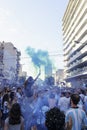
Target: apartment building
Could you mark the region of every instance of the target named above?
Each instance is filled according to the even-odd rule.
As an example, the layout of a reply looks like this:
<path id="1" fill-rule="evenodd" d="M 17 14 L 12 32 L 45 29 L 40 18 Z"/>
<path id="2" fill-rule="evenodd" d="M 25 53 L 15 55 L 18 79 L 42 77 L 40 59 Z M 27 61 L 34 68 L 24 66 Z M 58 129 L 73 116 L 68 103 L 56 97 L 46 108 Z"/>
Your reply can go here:
<path id="1" fill-rule="evenodd" d="M 21 54 L 13 44 L 9 42 L 0 42 L 0 83 L 5 83 L 3 84 L 10 83 L 12 84 L 14 81 L 17 81 L 19 73 L 20 63 L 20 56 Z"/>
<path id="2" fill-rule="evenodd" d="M 63 39 L 64 43 L 63 42 L 64 49 L 63 47 L 64 55 L 64 67 L 65 79 L 68 83 L 69 81 L 73 87 L 80 87 L 87 83 L 87 0 L 69 0 L 69 2 L 68 4 L 62 20 Z"/>

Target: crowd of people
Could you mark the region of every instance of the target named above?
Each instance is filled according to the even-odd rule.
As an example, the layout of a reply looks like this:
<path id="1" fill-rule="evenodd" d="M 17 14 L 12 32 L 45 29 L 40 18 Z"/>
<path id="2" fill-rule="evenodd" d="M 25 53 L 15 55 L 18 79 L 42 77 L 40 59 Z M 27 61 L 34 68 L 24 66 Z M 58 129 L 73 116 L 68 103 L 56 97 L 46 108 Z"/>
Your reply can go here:
<path id="1" fill-rule="evenodd" d="M 11 87 L 5 87 L 1 90 L 0 91 L 0 129 L 5 130 L 15 130 L 13 129 L 20 130 L 80 130 L 84 129 L 86 130 L 87 124 L 87 89 L 85 88 L 60 88 L 57 86 L 43 86 L 43 87 L 35 83 L 39 75 L 35 78 L 35 80 L 32 79 L 34 78 L 29 77 L 24 84 L 24 86 L 15 87 L 9 88 Z"/>

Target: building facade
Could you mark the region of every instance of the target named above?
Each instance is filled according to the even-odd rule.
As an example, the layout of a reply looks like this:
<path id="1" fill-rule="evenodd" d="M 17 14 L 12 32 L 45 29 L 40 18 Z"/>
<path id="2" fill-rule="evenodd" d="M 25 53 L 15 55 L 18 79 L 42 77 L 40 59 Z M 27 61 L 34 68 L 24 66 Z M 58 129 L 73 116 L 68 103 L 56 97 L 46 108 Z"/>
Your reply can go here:
<path id="1" fill-rule="evenodd" d="M 9 84 L 11 84 L 16 81 L 17 83 L 19 73 L 20 65 L 20 56 L 21 54 L 13 44 L 9 42 L 0 42 L 0 84 L 3 84 L 4 85 L 8 83 Z"/>
<path id="2" fill-rule="evenodd" d="M 63 37 L 64 45 L 63 43 L 64 49 L 63 47 L 64 55 L 64 67 L 65 79 L 68 83 L 69 81 L 73 87 L 81 87 L 85 84 L 87 84 L 87 0 L 69 0 L 69 2 L 68 4 L 62 20 L 63 24 L 62 23 Z"/>
<path id="3" fill-rule="evenodd" d="M 62 82 L 64 81 L 64 70 L 62 69 L 58 69 L 56 72 L 55 79 L 56 85 L 58 85 Z"/>
<path id="4" fill-rule="evenodd" d="M 48 63 L 45 67 L 45 77 L 49 77 L 52 76 L 52 64 L 50 63 L 49 65 Z"/>

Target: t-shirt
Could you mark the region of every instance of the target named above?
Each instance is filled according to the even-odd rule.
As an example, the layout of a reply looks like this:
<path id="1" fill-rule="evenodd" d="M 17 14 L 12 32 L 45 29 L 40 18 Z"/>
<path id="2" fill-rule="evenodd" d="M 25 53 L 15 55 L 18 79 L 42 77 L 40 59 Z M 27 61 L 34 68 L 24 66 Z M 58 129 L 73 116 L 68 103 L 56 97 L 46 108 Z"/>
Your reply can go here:
<path id="1" fill-rule="evenodd" d="M 62 97 L 61 96 L 58 103 L 58 108 L 59 106 L 60 110 L 66 112 L 68 110 L 70 102 L 70 98 Z"/>
<path id="2" fill-rule="evenodd" d="M 19 124 L 13 125 L 9 124 L 9 118 L 10 117 L 6 118 L 5 123 L 6 124 L 8 125 L 8 129 L 11 130 L 20 130 L 21 126 L 24 121 L 24 119 L 25 118 L 21 117 L 21 123 Z"/>
<path id="3" fill-rule="evenodd" d="M 82 124 L 87 125 L 87 118 L 85 112 L 80 108 L 70 108 L 66 113 L 65 121 L 66 123 L 69 122 L 69 118 L 71 117 L 72 119 L 72 123 L 73 125 L 72 130 L 81 130 L 82 126 Z"/>
<path id="4" fill-rule="evenodd" d="M 49 98 L 48 100 L 49 104 L 49 108 L 52 108 L 56 106 L 56 102 L 57 102 L 55 98 Z"/>

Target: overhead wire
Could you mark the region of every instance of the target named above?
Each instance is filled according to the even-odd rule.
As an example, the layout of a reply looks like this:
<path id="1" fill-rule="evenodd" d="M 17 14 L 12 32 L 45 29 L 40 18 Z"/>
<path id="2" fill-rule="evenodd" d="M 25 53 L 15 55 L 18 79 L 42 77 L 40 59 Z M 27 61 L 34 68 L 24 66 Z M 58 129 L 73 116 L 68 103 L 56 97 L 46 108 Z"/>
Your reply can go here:
<path id="1" fill-rule="evenodd" d="M 5 60 L 16 59 L 18 57 L 13 57 L 15 56 L 11 57 L 13 56 L 6 58 L 3 59 Z M 47 56 L 63 56 L 63 54 L 50 54 Z M 28 57 L 21 57 L 21 56 L 18 58 L 23 59 L 30 59 L 31 57 L 26 56 Z"/>

